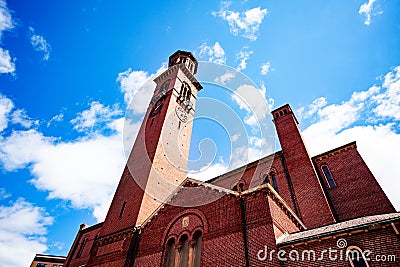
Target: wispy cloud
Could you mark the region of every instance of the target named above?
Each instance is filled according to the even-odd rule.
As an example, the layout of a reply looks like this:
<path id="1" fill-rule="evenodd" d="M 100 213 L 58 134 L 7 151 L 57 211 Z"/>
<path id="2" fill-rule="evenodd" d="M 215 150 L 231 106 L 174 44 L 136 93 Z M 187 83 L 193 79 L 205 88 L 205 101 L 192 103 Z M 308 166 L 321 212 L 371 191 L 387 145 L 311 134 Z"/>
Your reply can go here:
<path id="1" fill-rule="evenodd" d="M 214 45 L 209 46 L 207 43 L 203 43 L 196 52 L 196 56 L 197 56 L 199 60 L 203 60 L 207 61 L 221 64 L 225 64 L 226 62 L 226 58 L 224 49 L 222 47 L 219 42 L 215 42 Z"/>
<path id="2" fill-rule="evenodd" d="M 271 69 L 271 65 L 270 62 L 267 62 L 261 65 L 261 67 L 260 74 L 262 75 L 266 75 L 272 70 L 274 69 Z"/>
<path id="3" fill-rule="evenodd" d="M 43 60 L 46 61 L 50 59 L 51 46 L 42 35 L 35 34 L 35 30 L 33 27 L 29 27 L 29 29 L 31 36 L 30 38 L 31 44 L 33 47 L 35 51 L 43 52 Z"/>
<path id="4" fill-rule="evenodd" d="M 375 11 L 376 5 L 376 0 L 367 0 L 369 1 L 365 3 L 360 6 L 359 10 L 359 14 L 362 15 L 364 14 L 365 17 L 364 24 L 368 26 L 371 24 L 371 17 L 374 16 L 378 15 L 383 14 L 383 11 Z"/>
<path id="5" fill-rule="evenodd" d="M 103 128 L 108 126 L 103 124 L 109 123 L 116 119 L 116 118 L 121 116 L 123 112 L 119 108 L 117 105 L 111 106 L 106 106 L 96 101 L 90 102 L 90 108 L 81 112 L 76 115 L 78 116 L 70 121 L 74 126 L 74 129 L 81 132 L 88 131 L 92 131 L 96 128 Z"/>
<path id="6" fill-rule="evenodd" d="M 317 112 L 322 108 L 327 105 L 327 101 L 325 97 L 320 97 L 318 98 L 313 100 L 313 101 L 307 108 L 301 107 L 301 108 L 297 110 L 298 116 L 299 114 L 300 119 L 304 118 L 304 119 L 308 118 L 313 115 Z"/>
<path id="7" fill-rule="evenodd" d="M 7 127 L 9 123 L 9 115 L 11 111 L 14 107 L 12 100 L 5 96 L 1 94 L 0 95 L 0 132 L 7 128 Z"/>
<path id="8" fill-rule="evenodd" d="M 11 15 L 4 0 L 0 0 L 0 39 L 2 36 L 2 32 L 10 29 L 13 28 L 13 23 Z"/>
<path id="9" fill-rule="evenodd" d="M 9 30 L 13 28 L 13 22 L 10 11 L 9 10 L 6 5 L 6 1 L 0 0 L 0 45 L 1 43 L 1 39 L 4 31 L 5 31 Z M 0 73 L 14 73 L 15 71 L 15 63 L 16 59 L 11 57 L 9 51 L 4 49 L 0 47 Z"/>
<path id="10" fill-rule="evenodd" d="M 52 117 L 47 123 L 47 127 L 51 127 L 49 126 L 56 122 L 61 122 L 64 118 L 64 113 L 59 113 L 61 114 L 58 114 Z"/>
<path id="11" fill-rule="evenodd" d="M 254 41 L 258 38 L 257 34 L 260 26 L 264 18 L 267 13 L 267 9 L 262 9 L 259 7 L 254 8 L 241 12 L 234 11 L 228 10 L 232 2 L 221 2 L 221 6 L 219 11 L 213 11 L 212 15 L 216 17 L 220 17 L 224 20 L 228 22 L 230 28 L 230 32 L 236 36 L 240 35 L 253 41 Z"/>
<path id="12" fill-rule="evenodd" d="M 253 52 L 254 51 L 249 51 L 249 47 L 245 46 L 237 53 L 237 59 L 239 62 L 239 66 L 238 64 L 237 70 L 240 71 L 245 70 L 247 66 L 247 61 Z"/>
<path id="13" fill-rule="evenodd" d="M 8 50 L 5 50 L 0 47 L 0 73 L 14 73 L 15 71 L 15 58 L 12 58 L 10 55 Z"/>
<path id="14" fill-rule="evenodd" d="M 304 109 L 304 113 L 311 117 L 315 122 L 303 131 L 305 141 L 311 153 L 315 155 L 352 141 L 357 141 L 359 151 L 398 210 L 400 207 L 400 197 L 396 189 L 400 187 L 400 182 L 395 179 L 400 171 L 400 167 L 397 163 L 397 159 L 400 158 L 400 133 L 398 132 L 400 120 L 399 111 L 400 113 L 400 66 L 395 68 L 384 76 L 382 84 L 373 86 L 366 90 L 353 93 L 350 99 L 339 104 L 327 104 L 326 98 L 317 98 L 309 107 Z"/>
<path id="15" fill-rule="evenodd" d="M 18 124 L 25 128 L 29 128 L 33 126 L 34 125 L 39 125 L 39 121 L 31 118 L 26 114 L 26 110 L 22 109 L 16 109 L 11 115 L 11 123 L 14 124 Z"/>
<path id="16" fill-rule="evenodd" d="M 6 206 L 0 206 L 0 257 L 2 266 L 16 267 L 23 266 L 29 266 L 36 253 L 44 253 L 47 249 L 46 241 L 47 227 L 53 223 L 53 218 L 46 212 L 44 208 L 38 207 L 28 202 L 22 198 L 20 198 Z M 13 248 L 13 253 L 10 253 L 10 248 Z"/>
<path id="17" fill-rule="evenodd" d="M 29 128 L 34 125 L 37 126 L 40 122 L 31 118 L 27 115 L 25 110 L 23 109 L 16 109 L 15 110 L 13 101 L 7 97 L 1 94 L 0 95 L 0 132 L 7 128 L 9 124 L 18 125 L 19 125 L 25 128 Z"/>
<path id="18" fill-rule="evenodd" d="M 217 83 L 224 85 L 230 81 L 235 77 L 235 73 L 228 71 L 226 72 L 220 76 L 214 79 L 216 80 L 213 80 Z"/>

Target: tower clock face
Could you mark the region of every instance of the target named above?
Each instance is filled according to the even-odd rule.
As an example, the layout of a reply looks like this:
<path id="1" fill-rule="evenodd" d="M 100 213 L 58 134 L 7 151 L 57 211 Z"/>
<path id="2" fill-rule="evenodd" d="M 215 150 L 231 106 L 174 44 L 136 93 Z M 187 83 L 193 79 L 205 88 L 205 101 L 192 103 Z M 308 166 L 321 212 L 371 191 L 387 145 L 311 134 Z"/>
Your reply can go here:
<path id="1" fill-rule="evenodd" d="M 188 115 L 186 111 L 180 106 L 177 106 L 175 109 L 177 115 L 180 121 L 184 122 L 185 123 L 186 123 L 188 119 Z"/>

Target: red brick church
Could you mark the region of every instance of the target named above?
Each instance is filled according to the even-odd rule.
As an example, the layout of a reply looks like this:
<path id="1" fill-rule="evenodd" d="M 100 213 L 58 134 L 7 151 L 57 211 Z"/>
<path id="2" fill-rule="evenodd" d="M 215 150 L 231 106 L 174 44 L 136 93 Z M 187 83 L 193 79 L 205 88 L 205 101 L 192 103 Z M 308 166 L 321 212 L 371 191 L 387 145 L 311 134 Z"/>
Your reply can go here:
<path id="1" fill-rule="evenodd" d="M 190 52 L 178 51 L 169 57 L 169 68 L 154 80 L 157 85 L 106 217 L 104 222 L 89 227 L 81 225 L 65 263 L 66 267 L 91 266 L 117 267 L 140 266 L 186 266 L 190 267 L 211 266 L 400 266 L 400 217 L 378 183 L 359 153 L 355 142 L 350 143 L 316 156 L 310 157 L 299 130 L 296 118 L 290 106 L 286 105 L 271 111 L 282 150 L 205 182 L 185 177 L 197 94 L 203 88 L 194 76 L 199 64 Z"/>

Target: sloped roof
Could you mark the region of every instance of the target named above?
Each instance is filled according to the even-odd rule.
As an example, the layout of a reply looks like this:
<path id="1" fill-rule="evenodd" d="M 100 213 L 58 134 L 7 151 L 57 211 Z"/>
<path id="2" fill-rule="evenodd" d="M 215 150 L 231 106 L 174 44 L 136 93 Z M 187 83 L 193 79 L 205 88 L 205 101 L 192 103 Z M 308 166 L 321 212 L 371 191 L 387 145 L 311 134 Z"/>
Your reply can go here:
<path id="1" fill-rule="evenodd" d="M 307 230 L 286 235 L 286 236 L 279 240 L 277 245 L 280 246 L 296 243 L 307 240 L 318 238 L 324 236 L 328 236 L 334 234 L 345 232 L 360 228 L 367 228 L 371 226 L 381 224 L 398 220 L 400 220 L 400 213 L 388 213 L 390 214 L 385 214 L 369 216 L 354 219 L 329 225 Z"/>

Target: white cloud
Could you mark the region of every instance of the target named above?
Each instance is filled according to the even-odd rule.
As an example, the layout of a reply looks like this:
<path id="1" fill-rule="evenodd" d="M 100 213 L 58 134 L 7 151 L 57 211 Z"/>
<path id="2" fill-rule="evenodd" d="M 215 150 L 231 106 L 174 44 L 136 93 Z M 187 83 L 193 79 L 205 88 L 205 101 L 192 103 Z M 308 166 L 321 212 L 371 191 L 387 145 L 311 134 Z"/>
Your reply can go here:
<path id="1" fill-rule="evenodd" d="M 237 60 L 240 61 L 239 66 L 238 64 L 237 70 L 240 71 L 245 70 L 247 66 L 247 61 L 249 58 L 252 53 L 253 55 L 253 51 L 248 51 L 248 47 L 246 46 L 242 48 L 237 55 Z"/>
<path id="2" fill-rule="evenodd" d="M 304 114 L 304 118 L 307 118 L 313 115 L 317 112 L 323 107 L 327 105 L 327 101 L 325 97 L 320 97 L 318 98 L 313 100 L 313 101 L 308 107 L 307 112 L 308 113 Z"/>
<path id="3" fill-rule="evenodd" d="M 167 68 L 167 64 L 163 63 L 161 67 L 157 70 L 155 74 L 151 74 L 151 75 L 147 72 L 139 70 L 140 71 L 135 71 L 130 68 L 127 70 L 118 74 L 117 80 L 120 84 L 120 89 L 124 96 L 125 103 L 129 105 L 129 109 L 135 114 L 142 114 L 146 112 L 155 88 L 155 83 L 150 79 L 164 72 Z"/>
<path id="4" fill-rule="evenodd" d="M 383 87 L 387 89 L 387 90 L 381 93 L 374 96 L 372 100 L 376 101 L 377 105 L 374 110 L 374 111 L 378 116 L 400 120 L 400 65 L 391 72 L 386 75 L 384 79 Z"/>
<path id="5" fill-rule="evenodd" d="M 25 110 L 23 109 L 18 109 L 14 111 L 13 112 L 11 115 L 11 123 L 16 124 L 18 124 L 26 128 L 30 128 L 33 125 L 38 125 L 39 123 L 39 121 L 38 120 L 34 120 L 27 115 Z"/>
<path id="6" fill-rule="evenodd" d="M 216 80 L 213 80 L 217 83 L 224 85 L 235 77 L 235 73 L 228 71 L 227 72 L 220 76 L 214 79 Z"/>
<path id="7" fill-rule="evenodd" d="M 249 163 L 259 159 L 273 152 L 271 147 L 267 143 L 266 139 L 259 136 L 253 135 L 247 135 L 247 143 L 241 144 L 235 147 L 232 152 L 230 160 L 229 171 Z"/>
<path id="8" fill-rule="evenodd" d="M 58 114 L 52 117 L 47 123 L 47 127 L 48 127 L 55 122 L 61 122 L 63 120 L 64 116 L 63 112 L 62 114 L 61 112 L 60 114 Z"/>
<path id="9" fill-rule="evenodd" d="M 112 107 L 106 106 L 96 101 L 90 102 L 90 108 L 81 112 L 76 115 L 78 116 L 70 121 L 74 126 L 74 129 L 81 132 L 93 129 L 100 124 L 109 123 L 118 116 L 122 115 L 122 111 L 121 111 L 116 104 Z"/>
<path id="10" fill-rule="evenodd" d="M 15 71 L 15 57 L 14 59 L 12 58 L 11 57 L 8 50 L 5 50 L 0 47 L 0 73 L 14 73 Z"/>
<path id="11" fill-rule="evenodd" d="M 9 136 L 0 136 L 0 161 L 5 171 L 13 171 L 26 168 L 30 171 L 33 177 L 30 182 L 38 189 L 49 192 L 48 197 L 69 201 L 74 208 L 90 208 L 98 220 L 104 219 L 111 198 L 126 162 L 123 151 L 123 138 L 129 138 L 134 140 L 141 122 L 137 122 L 124 129 L 124 120 L 121 116 L 121 112 L 115 107 L 111 108 L 96 102 L 92 102 L 89 109 L 80 113 L 74 121 L 76 129 L 86 129 L 85 136 L 71 141 L 63 141 L 56 137 L 46 136 L 36 129 L 20 130 L 13 130 Z M 10 122 L 11 113 L 14 106 L 11 100 L 0 95 L 0 121 L 3 128 Z M 110 130 L 106 135 L 98 132 L 98 125 Z M 92 191 L 95 184 L 96 190 Z"/>
<path id="12" fill-rule="evenodd" d="M 374 3 L 377 1 L 375 0 L 367 0 L 369 1 L 361 5 L 359 9 L 359 13 L 360 15 L 364 14 L 365 16 L 364 24 L 368 26 L 371 24 L 371 16 L 374 15 L 374 16 L 379 15 L 383 13 L 382 11 L 379 11 L 375 13 L 373 13 L 374 9 Z"/>
<path id="13" fill-rule="evenodd" d="M 379 182 L 397 209 L 400 209 L 400 196 L 397 191 L 400 186 L 400 182 L 396 178 L 400 170 L 400 166 L 396 162 L 400 155 L 400 134 L 397 129 L 399 128 L 399 117 L 400 73 L 400 67 L 396 67 L 386 75 L 381 86 L 374 85 L 367 90 L 359 92 L 354 92 L 349 100 L 338 104 L 334 104 L 326 105 L 326 100 L 317 99 L 315 103 L 323 103 L 320 105 L 310 105 L 309 109 L 304 109 L 307 114 L 313 114 L 313 119 L 317 121 L 308 127 L 303 132 L 303 136 L 311 154 L 315 155 L 353 141 L 357 141 L 358 149 Z M 319 110 L 315 112 L 314 107 L 319 106 Z"/>
<path id="14" fill-rule="evenodd" d="M 25 110 L 23 109 L 19 109 L 12 111 L 14 108 L 14 104 L 12 100 L 5 96 L 0 94 L 0 132 L 7 128 L 9 123 L 14 124 L 18 124 L 26 128 L 30 128 L 33 125 L 38 125 L 40 121 L 34 120 L 27 115 Z"/>
<path id="15" fill-rule="evenodd" d="M 264 18 L 267 13 L 267 9 L 262 9 L 258 7 L 242 12 L 237 12 L 227 9 L 231 6 L 231 2 L 221 2 L 221 7 L 219 11 L 212 11 L 213 16 L 221 18 L 228 22 L 230 28 L 230 32 L 236 36 L 240 35 L 253 41 L 257 40 L 257 34 L 260 26 Z"/>
<path id="16" fill-rule="evenodd" d="M 47 227 L 53 223 L 53 218 L 47 214 L 43 208 L 37 207 L 21 198 L 20 198 L 9 206 L 0 206 L 0 257 L 2 266 L 12 267 L 29 266 L 36 253 L 44 253 L 47 249 L 46 241 Z M 12 248 L 12 253 L 10 253 L 10 248 Z"/>
<path id="17" fill-rule="evenodd" d="M 275 70 L 271 68 L 271 66 L 270 62 L 267 62 L 261 65 L 261 67 L 260 74 L 263 75 L 267 75 L 269 72 Z"/>
<path id="18" fill-rule="evenodd" d="M 6 5 L 6 2 L 2 0 L 0 0 L 0 39 L 2 36 L 2 32 L 10 29 L 13 28 L 13 23 L 11 15 Z"/>
<path id="19" fill-rule="evenodd" d="M 50 57 L 51 47 L 50 45 L 43 36 L 36 34 L 35 33 L 35 29 L 31 27 L 29 28 L 31 36 L 30 38 L 31 44 L 33 47 L 35 51 L 43 52 L 43 60 L 47 61 Z"/>
<path id="20" fill-rule="evenodd" d="M 114 191 L 123 169 L 125 160 L 122 150 L 122 137 L 120 133 L 109 136 L 96 134 L 88 138 L 84 138 L 69 142 L 57 142 L 56 138 L 48 137 L 35 130 L 15 131 L 8 137 L 1 140 L 0 146 L 1 160 L 5 169 L 11 171 L 28 167 L 34 177 L 31 181 L 37 189 L 49 192 L 49 198 L 56 198 L 71 201 L 72 206 L 79 208 L 87 208 L 96 209 L 101 206 L 105 206 Z M 97 190 L 92 190 L 95 184 Z"/>
<path id="21" fill-rule="evenodd" d="M 235 133 L 237 134 L 232 135 L 231 140 L 233 142 L 237 142 L 239 138 L 241 135 L 240 133 Z"/>
<path id="22" fill-rule="evenodd" d="M 226 63 L 226 59 L 225 52 L 219 42 L 215 42 L 214 45 L 210 46 L 206 43 L 204 43 L 199 47 L 198 52 L 196 52 L 198 59 L 207 61 L 221 64 L 225 64 Z"/>
<path id="23" fill-rule="evenodd" d="M 248 125 L 255 127 L 260 126 L 261 121 L 265 118 L 269 111 L 268 103 L 265 99 L 265 95 L 266 93 L 265 89 L 259 89 L 252 85 L 241 85 L 235 90 L 235 94 L 233 94 L 232 99 L 242 110 L 246 110 L 247 114 L 243 121 Z"/>
<path id="24" fill-rule="evenodd" d="M 117 80 L 120 84 L 121 91 L 124 93 L 124 99 L 126 103 L 129 103 L 133 98 L 139 90 L 144 83 L 150 78 L 150 76 L 147 72 L 143 71 L 133 71 L 130 67 L 129 69 L 125 71 L 118 74 L 118 76 Z M 148 102 L 144 105 L 147 107 Z M 139 109 L 142 110 L 142 108 Z"/>
<path id="25" fill-rule="evenodd" d="M 7 191 L 3 188 L 0 188 L 0 200 L 1 200 L 11 197 L 12 195 L 6 192 Z"/>
<path id="26" fill-rule="evenodd" d="M 187 176 L 201 181 L 205 181 L 223 174 L 227 172 L 228 168 L 228 164 L 225 163 L 221 157 L 216 163 L 202 167 L 199 171 L 189 170 Z"/>
<path id="27" fill-rule="evenodd" d="M 9 114 L 13 108 L 14 106 L 13 102 L 8 98 L 5 96 L 1 94 L 0 95 L 0 132 L 7 128 L 9 121 Z"/>
<path id="28" fill-rule="evenodd" d="M 11 15 L 6 5 L 6 1 L 0 0 L 0 45 L 1 43 L 1 39 L 3 32 L 9 30 L 13 28 L 13 23 Z M 0 73 L 14 73 L 15 71 L 15 58 L 11 58 L 9 51 L 4 49 L 0 47 Z"/>

